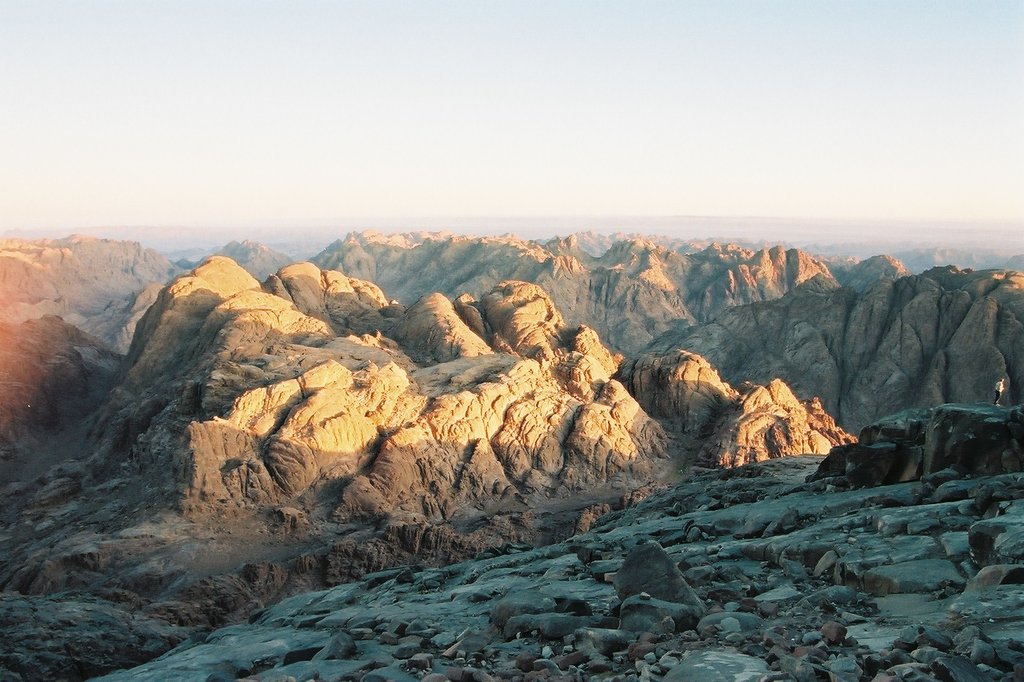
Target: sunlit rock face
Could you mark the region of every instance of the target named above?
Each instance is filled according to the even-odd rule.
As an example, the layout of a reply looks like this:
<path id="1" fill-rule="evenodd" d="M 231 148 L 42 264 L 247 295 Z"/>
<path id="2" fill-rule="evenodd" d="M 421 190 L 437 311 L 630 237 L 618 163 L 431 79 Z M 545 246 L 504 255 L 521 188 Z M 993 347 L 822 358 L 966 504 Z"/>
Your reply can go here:
<path id="1" fill-rule="evenodd" d="M 917 276 L 881 280 L 862 292 L 812 280 L 777 300 L 733 308 L 722 313 L 714 322 L 659 342 L 660 349 L 684 348 L 708 359 L 728 381 L 765 383 L 780 377 L 803 399 L 819 396 L 823 407 L 846 428 L 855 430 L 887 414 L 907 408 L 953 402 L 993 402 L 996 381 L 1005 379 L 1004 405 L 1020 402 L 1024 388 L 1024 274 L 1010 271 L 963 271 L 942 267 Z"/>
<path id="2" fill-rule="evenodd" d="M 892 256 L 884 255 L 878 255 L 863 260 L 851 259 L 834 262 L 829 264 L 830 270 L 841 285 L 853 288 L 858 291 L 864 291 L 883 279 L 896 279 L 911 275 L 911 271 L 900 261 Z"/>
<path id="3" fill-rule="evenodd" d="M 403 239 L 363 232 L 335 242 L 313 259 L 321 267 L 339 269 L 353 276 L 373 281 L 408 306 L 426 294 L 437 291 L 453 298 L 465 292 L 479 299 L 504 280 L 524 281 L 541 286 L 571 325 L 585 324 L 598 332 L 614 350 L 634 354 L 660 335 L 709 320 L 730 306 L 778 298 L 798 284 L 818 276 L 835 283 L 825 263 L 797 250 L 777 247 L 759 250 L 716 244 L 695 250 L 693 245 L 681 244 L 674 248 L 643 239 L 629 239 L 590 248 L 575 236 L 542 244 L 505 237 L 471 237 L 408 235 Z"/>
<path id="4" fill-rule="evenodd" d="M 83 428 L 73 465 L 22 482 L 10 492 L 10 559 L 0 566 L 0 587 L 30 594 L 100 590 L 144 607 L 143 615 L 164 622 L 207 628 L 245 618 L 262 605 L 298 591 L 331 585 L 399 564 L 446 564 L 489 552 L 505 552 L 510 543 L 540 544 L 567 537 L 596 523 L 601 513 L 630 505 L 677 477 L 688 463 L 726 467 L 787 454 L 815 452 L 844 437 L 813 403 L 799 402 L 781 382 L 733 388 L 707 360 L 692 354 L 643 355 L 631 361 L 607 348 L 598 329 L 570 320 L 546 287 L 518 279 L 501 279 L 474 295 L 431 292 L 403 305 L 371 281 L 309 263 L 291 263 L 260 281 L 229 258 L 215 255 L 161 289 L 140 319 L 126 357 L 111 373 L 113 389 Z M 567 256 L 557 266 L 570 275 L 579 269 Z"/>
<path id="5" fill-rule="evenodd" d="M 113 432 L 139 432 L 133 457 L 146 463 L 171 463 L 179 493 L 190 508 L 282 503 L 326 479 L 349 479 L 341 508 L 364 514 L 400 510 L 417 517 L 449 517 L 462 500 L 553 493 L 626 477 L 649 478 L 666 455 L 663 431 L 611 375 L 617 364 L 591 329 L 569 329 L 547 294 L 535 285 L 510 281 L 497 286 L 479 302 L 461 299 L 461 317 L 450 300 L 431 294 L 407 309 L 390 305 L 376 286 L 307 264 L 288 265 L 263 286 L 227 258 L 213 258 L 165 290 L 138 328 L 121 391 L 104 416 Z M 136 406 L 160 399 L 156 394 L 182 397 L 166 402 L 147 429 L 134 425 Z M 475 333 L 463 318 L 482 326 L 485 338 Z"/>
<path id="6" fill-rule="evenodd" d="M 96 337 L 117 351 L 124 352 L 130 343 L 135 325 L 160 289 L 181 270 L 158 253 L 134 243 L 75 236 L 57 240 L 0 240 L 0 321 L 17 322 L 49 315 L 56 315 Z"/>
<path id="7" fill-rule="evenodd" d="M 723 380 L 715 368 L 703 357 L 683 350 L 663 355 L 647 355 L 623 364 L 619 371 L 622 380 L 643 408 L 671 431 L 683 437 L 695 451 L 695 462 L 703 466 L 730 467 L 784 456 L 806 454 L 826 454 L 834 446 L 849 442 L 853 438 L 839 427 L 825 411 L 818 400 L 800 401 L 785 383 L 775 378 L 764 386 L 746 385 L 737 390 Z"/>

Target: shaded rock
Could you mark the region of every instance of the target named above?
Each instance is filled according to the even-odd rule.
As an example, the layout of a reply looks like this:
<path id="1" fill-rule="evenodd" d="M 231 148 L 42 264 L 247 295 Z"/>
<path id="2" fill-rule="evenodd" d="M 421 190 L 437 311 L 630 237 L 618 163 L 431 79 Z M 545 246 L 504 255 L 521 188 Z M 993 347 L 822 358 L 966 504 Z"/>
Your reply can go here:
<path id="1" fill-rule="evenodd" d="M 358 654 L 358 648 L 352 636 L 342 630 L 333 635 L 326 645 L 323 646 L 311 659 L 316 661 L 325 660 L 340 659 L 342 660 L 352 658 Z"/>
<path id="2" fill-rule="evenodd" d="M 668 633 L 694 629 L 704 611 L 688 604 L 682 604 L 664 601 L 641 594 L 625 598 L 619 608 L 621 630 L 641 632 Z"/>
<path id="3" fill-rule="evenodd" d="M 602 628 L 581 628 L 574 633 L 576 646 L 582 650 L 593 650 L 605 656 L 611 656 L 614 652 L 623 651 L 634 640 L 635 634 L 621 630 Z"/>
<path id="4" fill-rule="evenodd" d="M 757 631 L 764 626 L 764 620 L 754 614 L 739 611 L 733 612 L 724 611 L 707 615 L 700 619 L 695 629 L 702 634 L 715 631 L 713 630 L 717 628 L 721 630 L 723 621 L 727 619 L 732 619 L 739 627 L 739 632 L 753 632 Z"/>
<path id="5" fill-rule="evenodd" d="M 5 593 L 0 596 L 0 639 L 4 644 L 0 651 L 0 672 L 23 676 L 15 679 L 51 679 L 82 680 L 123 668 L 136 666 L 160 655 L 185 638 L 184 630 L 127 610 L 115 604 L 99 599 L 76 599 L 64 597 L 27 597 Z"/>
<path id="6" fill-rule="evenodd" d="M 868 570 L 863 577 L 864 589 L 872 594 L 879 595 L 935 591 L 946 586 L 963 587 L 965 580 L 953 564 L 945 559 L 922 559 L 881 566 Z"/>
<path id="7" fill-rule="evenodd" d="M 555 611 L 556 603 L 553 598 L 533 592 L 508 595 L 495 603 L 490 612 L 490 620 L 497 628 L 502 629 L 511 618 L 521 615 L 547 613 Z"/>
<path id="8" fill-rule="evenodd" d="M 776 377 L 784 381 L 802 398 L 821 397 L 823 407 L 846 429 L 859 429 L 883 416 L 910 407 L 948 403 L 992 403 L 992 387 L 999 378 L 1007 378 L 1011 402 L 1019 400 L 1024 377 L 1023 273 L 1000 271 L 963 271 L 937 268 L 921 275 L 879 281 L 862 293 L 810 280 L 777 300 L 731 308 L 706 325 L 697 325 L 663 340 L 668 345 L 685 348 L 708 359 L 727 381 L 764 383 Z"/>
<path id="9" fill-rule="evenodd" d="M 679 664 L 668 671 L 663 679 L 672 682 L 686 682 L 692 680 L 700 680 L 710 682 L 755 682 L 770 671 L 764 661 L 744 654 L 722 651 L 706 651 L 687 654 Z"/>
<path id="10" fill-rule="evenodd" d="M 617 594 L 622 599 L 645 592 L 654 598 L 690 606 L 701 613 L 705 612 L 705 607 L 692 588 L 688 585 L 679 569 L 659 544 L 652 542 L 644 542 L 633 548 L 616 574 L 613 583 Z"/>

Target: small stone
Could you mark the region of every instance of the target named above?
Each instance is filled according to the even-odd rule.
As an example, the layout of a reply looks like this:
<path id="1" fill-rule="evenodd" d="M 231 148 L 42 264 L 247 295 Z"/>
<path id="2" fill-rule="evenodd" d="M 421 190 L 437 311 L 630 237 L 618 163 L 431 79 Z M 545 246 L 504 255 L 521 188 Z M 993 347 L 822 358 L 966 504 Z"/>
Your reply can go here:
<path id="1" fill-rule="evenodd" d="M 524 672 L 529 672 L 533 670 L 533 665 L 538 657 L 531 652 L 523 651 L 518 654 L 515 660 L 516 668 Z"/>
<path id="2" fill-rule="evenodd" d="M 399 645 L 394 649 L 392 654 L 396 659 L 403 660 L 409 659 L 411 658 L 422 650 L 422 646 L 416 643 L 409 642 Z"/>
<path id="3" fill-rule="evenodd" d="M 725 633 L 738 633 L 742 630 L 739 620 L 733 617 L 722 618 L 719 624 L 721 631 Z"/>
<path id="4" fill-rule="evenodd" d="M 858 680 L 863 671 L 854 657 L 847 656 L 843 656 L 828 662 L 826 665 L 829 671 L 839 676 L 851 677 Z"/>
<path id="5" fill-rule="evenodd" d="M 815 577 L 820 577 L 827 572 L 831 571 L 837 562 L 839 557 L 835 550 L 828 550 L 819 560 L 815 565 L 812 574 Z"/>
<path id="6" fill-rule="evenodd" d="M 574 666 L 579 666 L 588 660 L 588 656 L 586 652 L 580 651 L 574 651 L 560 657 L 555 661 L 558 667 L 562 670 L 567 670 Z"/>
<path id="7" fill-rule="evenodd" d="M 810 646 L 816 644 L 822 640 L 822 636 L 819 632 L 815 632 L 811 631 L 806 633 L 802 636 L 801 641 L 804 645 Z"/>
<path id="8" fill-rule="evenodd" d="M 911 658 L 921 663 L 930 664 L 938 658 L 942 654 L 939 650 L 933 647 L 927 646 L 923 646 L 911 652 Z"/>
<path id="9" fill-rule="evenodd" d="M 424 652 L 421 652 L 414 655 L 408 659 L 408 664 L 411 669 L 420 670 L 430 670 L 432 667 L 434 658 L 432 654 Z"/>
<path id="10" fill-rule="evenodd" d="M 938 679 L 944 682 L 987 682 L 990 678 L 986 675 L 972 662 L 962 656 L 941 656 L 932 663 L 932 670 Z"/>
<path id="11" fill-rule="evenodd" d="M 995 650 L 990 644 L 980 639 L 976 639 L 971 646 L 970 655 L 971 662 L 978 664 L 993 665 L 996 659 Z"/>
<path id="12" fill-rule="evenodd" d="M 847 632 L 847 628 L 843 625 L 835 621 L 828 621 L 821 627 L 820 632 L 825 641 L 830 644 L 839 644 L 845 639 Z"/>
<path id="13" fill-rule="evenodd" d="M 534 661 L 533 668 L 534 672 L 543 672 L 545 671 L 556 676 L 561 674 L 561 670 L 554 661 L 545 658 L 541 658 Z"/>

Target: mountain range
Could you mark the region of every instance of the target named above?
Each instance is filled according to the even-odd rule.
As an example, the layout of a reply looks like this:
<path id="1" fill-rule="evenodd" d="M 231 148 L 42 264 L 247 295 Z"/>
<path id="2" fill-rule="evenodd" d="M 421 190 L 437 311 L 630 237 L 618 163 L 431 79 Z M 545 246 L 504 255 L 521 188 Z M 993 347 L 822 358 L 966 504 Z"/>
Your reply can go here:
<path id="1" fill-rule="evenodd" d="M 994 381 L 1006 379 L 1005 405 L 1019 402 L 1024 379 L 1024 274 L 939 268 L 914 276 L 894 257 L 831 261 L 791 249 L 708 244 L 666 245 L 636 238 L 609 245 L 572 236 L 539 244 L 510 237 L 362 234 L 337 241 L 307 262 L 295 262 L 256 243 L 232 243 L 187 270 L 135 244 L 81 238 L 2 244 L 0 276 L 0 449 L 7 505 L 0 517 L 0 589 L 19 595 L 0 604 L 16 620 L 26 612 L 55 615 L 89 604 L 146 642 L 144 656 L 79 667 L 78 678 L 140 663 L 198 631 L 244 620 L 275 601 L 404 565 L 434 566 L 563 541 L 587 531 L 609 512 L 627 513 L 645 497 L 706 471 L 754 471 L 765 462 L 795 456 L 882 457 L 865 434 L 895 411 L 950 403 L 991 403 Z M 997 449 L 977 475 L 1008 475 L 1021 470 L 1013 412 L 988 415 L 1000 423 Z M 29 667 L 16 652 L 0 664 L 22 676 Z M 956 428 L 971 431 L 984 417 L 975 409 Z M 66 648 L 61 660 L 75 666 L 89 657 Z M 939 470 L 918 464 L 917 478 Z"/>

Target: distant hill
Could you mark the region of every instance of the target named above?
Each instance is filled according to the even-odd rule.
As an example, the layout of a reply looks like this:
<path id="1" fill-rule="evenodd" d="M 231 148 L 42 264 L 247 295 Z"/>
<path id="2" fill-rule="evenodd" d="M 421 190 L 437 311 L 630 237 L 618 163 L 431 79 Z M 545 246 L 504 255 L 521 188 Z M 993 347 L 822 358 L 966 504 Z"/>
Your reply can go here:
<path id="1" fill-rule="evenodd" d="M 139 243 L 73 236 L 63 239 L 27 240 L 9 239 L 0 241 L 0 321 L 17 322 L 50 314 L 57 315 L 122 352 L 127 351 L 135 323 L 154 298 L 160 287 L 181 271 L 157 251 L 143 248 Z"/>

